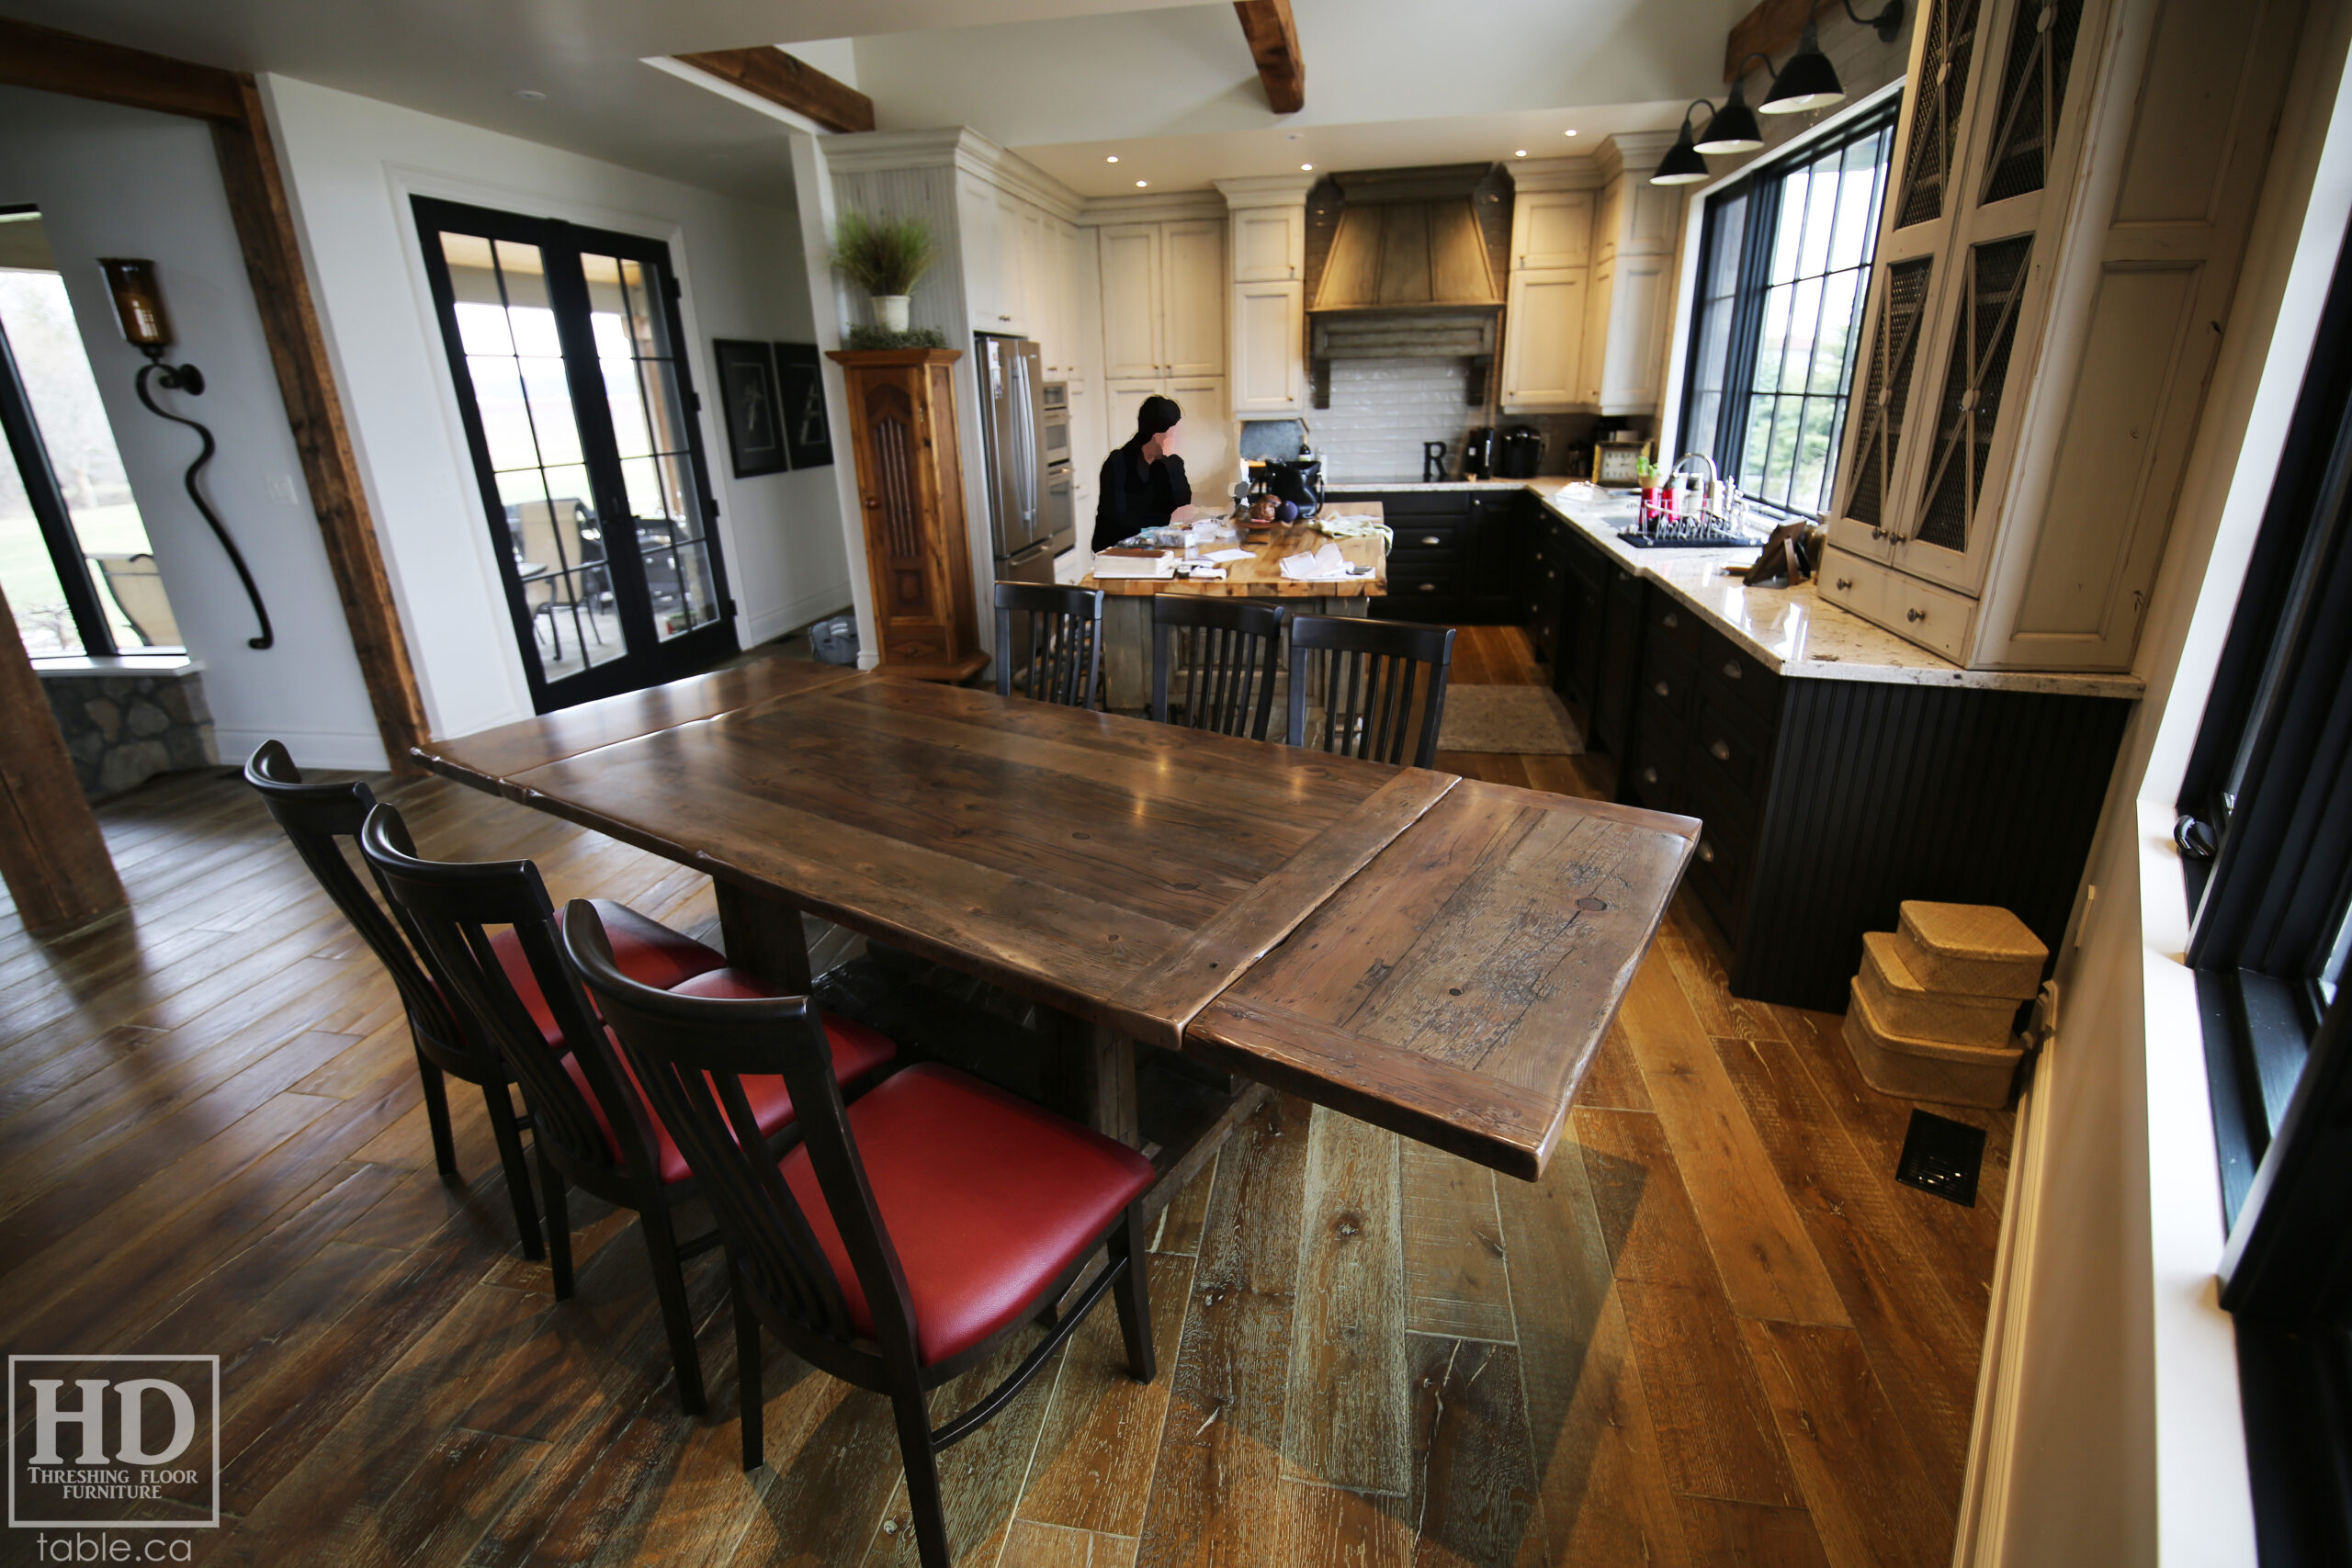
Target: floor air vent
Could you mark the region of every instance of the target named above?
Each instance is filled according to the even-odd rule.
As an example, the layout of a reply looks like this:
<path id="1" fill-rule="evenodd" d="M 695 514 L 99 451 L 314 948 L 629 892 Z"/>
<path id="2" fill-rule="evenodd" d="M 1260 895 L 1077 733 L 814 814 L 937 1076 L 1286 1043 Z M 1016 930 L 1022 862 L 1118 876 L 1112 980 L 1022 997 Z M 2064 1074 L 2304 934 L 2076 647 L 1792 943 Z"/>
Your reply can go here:
<path id="1" fill-rule="evenodd" d="M 1912 1115 L 1895 1173 L 1899 1181 L 1967 1207 L 1973 1207 L 1986 1134 L 1983 1129 L 1916 1109 Z"/>

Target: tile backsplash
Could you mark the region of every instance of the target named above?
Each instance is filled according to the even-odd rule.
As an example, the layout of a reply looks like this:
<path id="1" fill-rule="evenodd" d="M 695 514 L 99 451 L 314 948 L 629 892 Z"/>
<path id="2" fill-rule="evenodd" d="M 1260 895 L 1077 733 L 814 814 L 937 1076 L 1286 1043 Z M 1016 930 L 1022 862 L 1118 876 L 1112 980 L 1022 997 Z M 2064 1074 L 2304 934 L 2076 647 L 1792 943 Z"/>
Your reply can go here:
<path id="1" fill-rule="evenodd" d="M 1339 483 L 1412 482 L 1421 479 L 1424 442 L 1444 441 L 1448 478 L 1456 473 L 1466 431 L 1487 417 L 1466 401 L 1470 367 L 1466 360 L 1419 358 L 1387 359 L 1341 359 L 1330 362 L 1330 408 L 1312 410 L 1305 416 L 1310 443 L 1323 459 L 1327 479 Z M 1530 423 L 1545 436 L 1544 472 L 1561 473 L 1567 454 L 1581 443 L 1593 420 L 1587 415 L 1504 415 L 1500 424 Z"/>

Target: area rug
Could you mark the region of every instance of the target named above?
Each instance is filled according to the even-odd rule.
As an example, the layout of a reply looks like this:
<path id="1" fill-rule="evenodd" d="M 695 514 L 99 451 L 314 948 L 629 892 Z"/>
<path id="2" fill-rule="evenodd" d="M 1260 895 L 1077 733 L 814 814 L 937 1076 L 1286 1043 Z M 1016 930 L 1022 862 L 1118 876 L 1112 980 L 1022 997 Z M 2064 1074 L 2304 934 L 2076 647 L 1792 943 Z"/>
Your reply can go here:
<path id="1" fill-rule="evenodd" d="M 1565 705 L 1550 688 L 1530 684 L 1451 684 L 1448 689 L 1439 750 L 1474 753 L 1571 755 L 1584 752 L 1583 738 Z"/>

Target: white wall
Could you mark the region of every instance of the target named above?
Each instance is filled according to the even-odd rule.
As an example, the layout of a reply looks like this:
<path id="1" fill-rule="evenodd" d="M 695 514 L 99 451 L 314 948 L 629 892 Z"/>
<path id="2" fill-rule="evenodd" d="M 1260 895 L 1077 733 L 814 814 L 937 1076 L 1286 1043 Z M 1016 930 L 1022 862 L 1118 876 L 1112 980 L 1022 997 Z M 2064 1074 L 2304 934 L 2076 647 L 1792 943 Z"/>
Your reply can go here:
<path id="1" fill-rule="evenodd" d="M 174 610 L 192 655 L 201 660 L 221 757 L 238 761 L 264 738 L 282 738 L 303 764 L 380 769 L 385 757 L 308 494 L 219 173 L 209 127 L 193 119 L 17 88 L 0 88 L 0 204 L 38 203 Z M 136 401 L 131 382 L 144 357 L 122 340 L 96 259 L 99 254 L 153 258 L 178 342 L 170 358 L 202 369 L 208 388 L 200 397 L 159 392 L 158 400 L 212 427 L 220 450 L 199 481 L 251 566 L 273 620 L 277 645 L 265 651 L 246 647 L 257 626 L 231 563 L 182 490 L 182 473 L 199 447 L 195 433 L 156 418 Z"/>
<path id="2" fill-rule="evenodd" d="M 529 716 L 529 696 L 421 261 L 409 197 L 419 194 L 650 236 L 666 242 L 684 287 L 683 312 L 730 585 L 744 645 L 765 640 L 851 602 L 832 468 L 739 479 L 731 477 L 711 359 L 712 337 L 809 342 L 815 337 L 798 220 L 792 209 L 754 204 L 527 141 L 278 75 L 262 79 L 326 335 L 434 734 L 455 737 Z M 836 432 L 837 461 L 848 460 L 842 433 Z"/>
<path id="3" fill-rule="evenodd" d="M 1958 1562 L 2037 1568 L 2086 1563 L 2252 1563 L 2254 1541 L 2232 1326 L 2215 1300 L 2222 1236 L 2217 1165 L 2193 979 L 2181 959 L 2188 934 L 2180 867 L 2169 839 L 2172 807 L 2261 516 L 2352 201 L 2352 97 L 2343 71 L 2352 12 L 2314 6 L 2303 42 L 2136 662 L 2148 691 L 2128 731 L 2086 879 L 2057 976 L 2064 995 L 2058 1034 L 2039 1068 L 2032 1120 L 2015 1168 L 2041 1171 L 2035 1191 L 2012 1196 L 2016 1240 L 2006 1255 L 2007 1285 L 1996 1308 Z"/>

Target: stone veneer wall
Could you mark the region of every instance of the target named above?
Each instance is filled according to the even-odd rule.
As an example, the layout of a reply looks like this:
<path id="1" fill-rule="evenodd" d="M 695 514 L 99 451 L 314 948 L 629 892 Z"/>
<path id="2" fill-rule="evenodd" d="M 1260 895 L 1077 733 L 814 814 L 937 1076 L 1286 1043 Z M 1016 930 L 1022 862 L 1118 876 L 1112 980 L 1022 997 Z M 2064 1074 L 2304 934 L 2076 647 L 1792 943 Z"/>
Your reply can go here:
<path id="1" fill-rule="evenodd" d="M 1417 358 L 1387 359 L 1338 359 L 1330 363 L 1330 408 L 1309 411 L 1305 416 L 1310 443 L 1322 458 L 1327 482 L 1354 484 L 1419 481 L 1421 477 L 1423 442 L 1445 441 L 1447 475 L 1456 474 L 1466 432 L 1488 416 L 1465 401 L 1470 365 L 1466 360 Z M 1545 437 L 1544 473 L 1564 473 L 1569 453 L 1577 449 L 1594 421 L 1588 414 L 1499 415 L 1498 425 L 1530 424 Z"/>
<path id="2" fill-rule="evenodd" d="M 163 772 L 217 764 L 210 712 L 205 701 L 199 674 L 94 673 L 42 675 L 42 685 L 64 738 L 84 793 L 94 801 L 124 792 Z"/>

